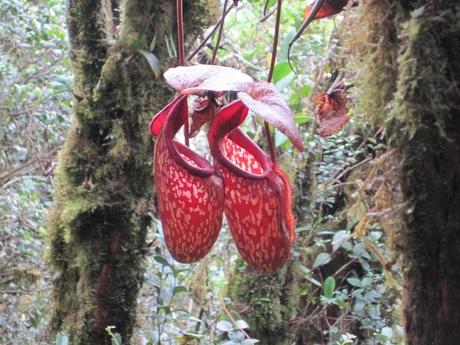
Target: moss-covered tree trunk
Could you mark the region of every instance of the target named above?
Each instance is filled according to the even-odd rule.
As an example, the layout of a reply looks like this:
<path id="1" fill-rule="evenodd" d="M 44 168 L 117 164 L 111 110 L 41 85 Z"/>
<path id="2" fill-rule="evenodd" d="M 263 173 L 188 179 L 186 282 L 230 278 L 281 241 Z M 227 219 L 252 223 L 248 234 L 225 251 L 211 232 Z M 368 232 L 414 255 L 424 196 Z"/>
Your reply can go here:
<path id="1" fill-rule="evenodd" d="M 300 293 L 298 283 L 300 274 L 299 264 L 290 260 L 280 272 L 272 276 L 263 275 L 255 271 L 248 267 L 241 273 L 238 269 L 241 267 L 236 267 L 235 272 L 240 272 L 234 275 L 230 282 L 228 292 L 233 301 L 234 306 L 251 326 L 249 332 L 251 336 L 259 340 L 261 344 L 267 344 L 288 345 L 292 344 L 295 334 L 290 331 L 290 321 L 296 314 L 300 299 Z M 239 263 L 243 265 L 241 258 Z"/>
<path id="2" fill-rule="evenodd" d="M 403 311 L 406 343 L 412 345 L 458 345 L 460 337 L 460 100 L 460 2 L 448 0 L 365 0 L 350 12 L 343 33 L 346 37 L 348 68 L 355 75 L 350 92 L 354 94 L 356 121 L 364 121 L 383 129 L 388 146 L 388 153 L 394 164 L 388 174 L 399 171 L 398 176 L 389 175 L 400 188 L 394 191 L 394 202 L 389 210 L 381 210 L 382 214 L 399 215 L 388 230 L 387 236 L 393 240 L 402 259 L 404 300 Z M 261 278 L 253 277 L 244 281 L 245 295 L 270 299 L 265 309 L 258 306 L 254 301 L 242 300 L 252 306 L 249 321 L 258 328 L 255 335 L 268 343 L 281 344 L 292 336 L 277 316 L 290 317 L 283 313 L 278 301 L 289 300 L 289 293 L 285 291 L 274 298 L 270 292 L 285 284 L 275 276 L 271 282 L 260 280 L 259 285 L 251 284 Z"/>
<path id="3" fill-rule="evenodd" d="M 417 124 L 413 134 L 406 143 L 396 137 L 395 141 L 401 148 L 401 153 L 405 160 L 402 166 L 402 190 L 410 205 L 410 217 L 402 234 L 402 247 L 405 281 L 404 285 L 405 299 L 404 315 L 407 344 L 458 344 L 460 336 L 460 157 L 460 3 L 445 0 L 433 2 L 402 1 L 413 17 L 407 21 L 408 26 L 401 36 L 401 44 L 405 51 L 400 58 L 398 70 L 399 83 L 396 95 L 401 99 L 395 99 L 396 109 L 401 108 L 403 117 Z"/>
<path id="4" fill-rule="evenodd" d="M 177 62 L 167 49 L 166 38 L 176 41 L 176 13 L 174 1 L 127 0 L 120 10 L 119 1 L 83 0 L 67 0 L 67 20 L 70 42 L 70 53 L 75 77 L 74 86 L 75 99 L 72 126 L 60 155 L 56 175 L 55 204 L 51 213 L 50 237 L 51 243 L 49 259 L 56 274 L 52 302 L 53 306 L 49 329 L 52 343 L 57 332 L 69 335 L 71 345 L 110 344 L 110 338 L 105 330 L 107 326 L 115 326 L 114 332 L 120 333 L 124 344 L 128 342 L 133 330 L 137 293 L 142 283 L 146 233 L 150 223 L 148 212 L 153 206 L 154 189 L 151 170 L 152 142 L 148 128 L 149 120 L 173 97 L 172 92 L 160 78 L 155 78 L 147 60 L 139 51 L 152 49 L 164 69 Z M 195 35 L 210 23 L 209 1 L 184 1 L 185 17 L 190 19 L 184 24 L 188 34 Z M 118 18 L 121 9 L 122 19 Z"/>
<path id="5" fill-rule="evenodd" d="M 351 40 L 355 46 L 352 51 L 358 52 L 356 85 L 361 94 L 359 111 L 366 115 L 366 120 L 386 128 L 386 133 L 394 160 L 400 171 L 401 194 L 406 202 L 401 206 L 401 228 L 399 232 L 397 245 L 402 257 L 404 278 L 404 321 L 407 344 L 416 345 L 459 344 L 460 335 L 460 223 L 460 2 L 447 0 L 431 1 L 400 0 L 396 1 L 363 1 L 357 17 Z"/>

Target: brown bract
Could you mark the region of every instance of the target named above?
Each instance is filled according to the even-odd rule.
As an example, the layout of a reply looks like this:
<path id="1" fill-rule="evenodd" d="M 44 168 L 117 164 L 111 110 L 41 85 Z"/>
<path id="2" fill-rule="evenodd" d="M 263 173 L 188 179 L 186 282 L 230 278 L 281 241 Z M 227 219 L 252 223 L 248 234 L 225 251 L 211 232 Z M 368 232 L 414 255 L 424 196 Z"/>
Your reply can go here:
<path id="1" fill-rule="evenodd" d="M 326 0 L 318 12 L 315 16 L 314 19 L 319 19 L 331 16 L 339 13 L 343 11 L 344 7 L 348 4 L 348 0 Z M 305 8 L 304 15 L 304 19 L 306 19 L 310 13 L 315 4 L 316 1 L 311 4 Z"/>
<path id="2" fill-rule="evenodd" d="M 334 134 L 341 130 L 344 125 L 349 122 L 352 117 L 352 115 L 348 113 L 350 101 L 347 98 L 343 87 L 339 86 L 338 88 L 334 89 L 329 93 L 322 93 L 315 97 L 314 102 L 315 107 L 314 114 L 320 126 L 319 133 L 323 138 Z"/>
<path id="3" fill-rule="evenodd" d="M 193 109 L 191 115 L 190 114 L 189 137 L 192 138 L 198 134 L 201 127 L 212 119 L 221 107 L 221 102 L 216 98 L 221 96 L 222 92 L 215 92 L 209 91 L 207 97 L 200 97 L 193 101 Z"/>

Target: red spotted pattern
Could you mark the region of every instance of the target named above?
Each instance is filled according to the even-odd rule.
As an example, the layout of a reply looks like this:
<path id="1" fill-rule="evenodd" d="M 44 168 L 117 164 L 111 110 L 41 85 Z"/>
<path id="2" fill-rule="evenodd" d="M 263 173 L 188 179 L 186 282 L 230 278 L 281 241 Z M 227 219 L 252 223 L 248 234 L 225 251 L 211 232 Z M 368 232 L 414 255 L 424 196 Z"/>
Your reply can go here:
<path id="1" fill-rule="evenodd" d="M 156 140 L 154 173 L 158 196 L 160 218 L 162 222 L 165 242 L 173 257 L 177 262 L 188 263 L 195 262 L 204 257 L 211 249 L 216 240 L 222 225 L 224 199 L 223 184 L 221 179 L 215 175 L 204 177 L 193 176 L 180 166 L 169 156 L 164 137 L 160 134 Z"/>
<path id="2" fill-rule="evenodd" d="M 187 101 L 186 97 L 181 97 L 165 108 L 151 122 L 152 133 L 159 133 L 155 142 L 154 159 L 154 175 L 158 198 L 160 218 L 162 222 L 165 241 L 170 253 L 177 262 L 190 263 L 195 262 L 204 257 L 211 249 L 216 240 L 222 225 L 224 202 L 224 190 L 222 178 L 214 173 L 214 169 L 209 162 L 186 146 L 174 140 L 174 136 L 187 119 L 188 113 Z"/>
<path id="3" fill-rule="evenodd" d="M 291 189 L 287 178 L 277 165 L 272 163 L 267 155 L 238 128 L 232 130 L 243 121 L 247 113 L 247 108 L 236 102 L 223 108 L 211 125 L 208 136 L 216 167 L 223 176 L 225 188 L 225 212 L 232 235 L 239 252 L 243 258 L 251 267 L 264 274 L 274 274 L 280 270 L 290 255 L 290 248 L 295 238 L 295 219 L 291 209 L 292 205 Z M 220 124 L 224 122 L 228 124 L 225 129 Z M 230 131 L 229 136 L 225 134 Z"/>

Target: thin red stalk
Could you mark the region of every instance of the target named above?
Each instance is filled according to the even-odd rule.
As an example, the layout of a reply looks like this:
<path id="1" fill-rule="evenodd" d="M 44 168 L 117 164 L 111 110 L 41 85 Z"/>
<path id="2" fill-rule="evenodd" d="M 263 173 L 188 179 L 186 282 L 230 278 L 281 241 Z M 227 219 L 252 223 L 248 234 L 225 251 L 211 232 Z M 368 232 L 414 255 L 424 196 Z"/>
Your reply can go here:
<path id="1" fill-rule="evenodd" d="M 224 25 L 225 20 L 225 16 L 224 15 L 220 23 L 217 41 L 215 47 L 214 47 L 212 56 L 211 60 L 211 64 L 214 64 L 218 49 L 219 49 L 220 43 L 221 42 Z M 225 14 L 227 10 L 227 8 L 228 0 L 225 0 L 224 3 L 223 14 Z"/>
<path id="2" fill-rule="evenodd" d="M 317 14 L 325 2 L 327 0 L 316 0 L 313 7 L 310 12 L 308 16 L 304 21 L 301 27 L 296 33 L 294 37 L 291 40 L 288 45 L 288 49 L 287 54 L 289 66 L 292 68 L 290 69 L 294 71 L 294 70 L 291 64 L 290 57 L 290 51 L 294 42 L 297 41 L 308 26 Z"/>
<path id="3" fill-rule="evenodd" d="M 236 327 L 237 328 L 244 334 L 249 341 L 251 345 L 254 345 L 249 335 L 240 327 L 231 314 L 226 307 L 225 303 L 222 297 L 220 297 L 223 310 L 224 310 L 227 315 Z"/>
<path id="4" fill-rule="evenodd" d="M 271 82 L 276 62 L 277 51 L 279 34 L 279 30 L 281 14 L 281 10 L 282 0 L 277 0 L 277 11 L 275 27 L 273 47 L 269 72 L 267 79 L 268 82 Z M 268 123 L 264 121 L 264 128 L 269 150 L 271 160 L 274 164 L 276 162 L 276 158 L 273 140 Z"/>
<path id="5" fill-rule="evenodd" d="M 182 0 L 176 0 L 177 14 L 177 20 L 178 40 L 179 62 L 179 66 L 185 66 L 185 59 L 184 40 L 183 17 L 183 4 Z M 184 125 L 184 142 L 186 146 L 189 146 L 189 122 L 187 118 Z"/>
<path id="6" fill-rule="evenodd" d="M 267 140 L 270 157 L 271 160 L 274 164 L 276 161 L 276 156 L 274 148 L 273 139 L 270 130 L 269 124 L 265 121 L 264 122 L 264 127 L 265 135 Z"/>
<path id="7" fill-rule="evenodd" d="M 179 66 L 185 66 L 185 57 L 184 44 L 183 13 L 183 4 L 182 0 L 176 0 L 177 10 L 177 18 L 178 40 L 179 62 Z"/>
<path id="8" fill-rule="evenodd" d="M 269 74 L 267 78 L 267 82 L 271 82 L 276 62 L 277 51 L 279 35 L 279 30 L 281 14 L 281 8 L 282 0 L 278 0 L 277 11 L 275 27 L 274 38 L 270 67 Z"/>
<path id="9" fill-rule="evenodd" d="M 264 10 L 264 16 L 258 21 L 261 23 L 265 22 L 277 9 L 278 7 L 278 3 L 277 5 L 273 7 L 266 13 L 265 14 L 266 10 Z"/>

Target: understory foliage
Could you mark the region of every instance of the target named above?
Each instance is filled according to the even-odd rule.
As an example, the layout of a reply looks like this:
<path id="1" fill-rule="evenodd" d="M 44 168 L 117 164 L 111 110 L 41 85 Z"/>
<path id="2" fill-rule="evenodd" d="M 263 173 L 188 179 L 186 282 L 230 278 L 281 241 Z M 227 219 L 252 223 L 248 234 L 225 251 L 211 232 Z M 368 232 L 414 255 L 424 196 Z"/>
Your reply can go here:
<path id="1" fill-rule="evenodd" d="M 265 344 L 399 344 L 402 340 L 399 311 L 399 267 L 392 252 L 395 233 L 387 229 L 397 229 L 390 204 L 398 201 L 398 188 L 392 181 L 393 173 L 385 138 L 373 122 L 367 123 L 359 107 L 355 108 L 351 122 L 338 134 L 323 138 L 317 134 L 318 126 L 313 118 L 315 96 L 328 90 L 339 74 L 349 79 L 352 69 L 340 44 L 341 25 L 352 25 L 354 9 L 349 9 L 340 16 L 313 22 L 305 33 L 291 48 L 290 57 L 295 73 L 291 71 L 288 60 L 288 44 L 302 22 L 304 4 L 283 6 L 280 43 L 273 81 L 294 113 L 307 151 L 299 154 L 281 132 L 273 131 L 280 165 L 290 177 L 293 188 L 298 237 L 292 257 L 277 275 L 265 276 L 256 273 L 241 260 L 225 224 L 210 254 L 198 263 L 188 265 L 176 263 L 166 249 L 161 223 L 154 212 L 149 213 L 153 224 L 147 237 L 144 282 L 138 298 L 138 317 L 134 341 L 144 344 L 223 344 L 228 345 L 260 343 Z M 0 73 L 1 77 L 0 180 L 0 337 L 7 344 L 42 344 L 51 274 L 45 267 L 43 253 L 46 234 L 46 208 L 51 204 L 52 179 L 56 153 L 69 126 L 70 86 L 72 79 L 67 67 L 63 1 L 33 2 L 11 0 L 0 3 Z M 241 1 L 227 18 L 223 42 L 218 52 L 218 64 L 238 69 L 258 80 L 266 80 L 273 42 L 274 15 L 260 24 L 264 1 Z M 261 126 L 255 117 L 243 125 L 244 131 L 263 147 Z M 197 59 L 207 61 L 212 51 L 205 47 Z M 113 343 L 121 342 L 116 329 L 109 329 L 113 336 Z M 60 333 L 55 341 L 63 345 L 66 340 L 66 334 Z M 382 69 L 392 62 L 383 59 Z"/>
<path id="2" fill-rule="evenodd" d="M 51 204 L 52 176 L 58 148 L 63 142 L 65 133 L 69 126 L 68 118 L 71 95 L 69 91 L 72 77 L 68 69 L 66 31 L 64 25 L 64 3 L 60 1 L 33 2 L 17 0 L 9 0 L 0 2 L 0 286 L 0 339 L 3 344 L 34 344 L 43 339 L 43 330 L 46 320 L 49 286 L 52 275 L 44 265 L 47 207 Z"/>

